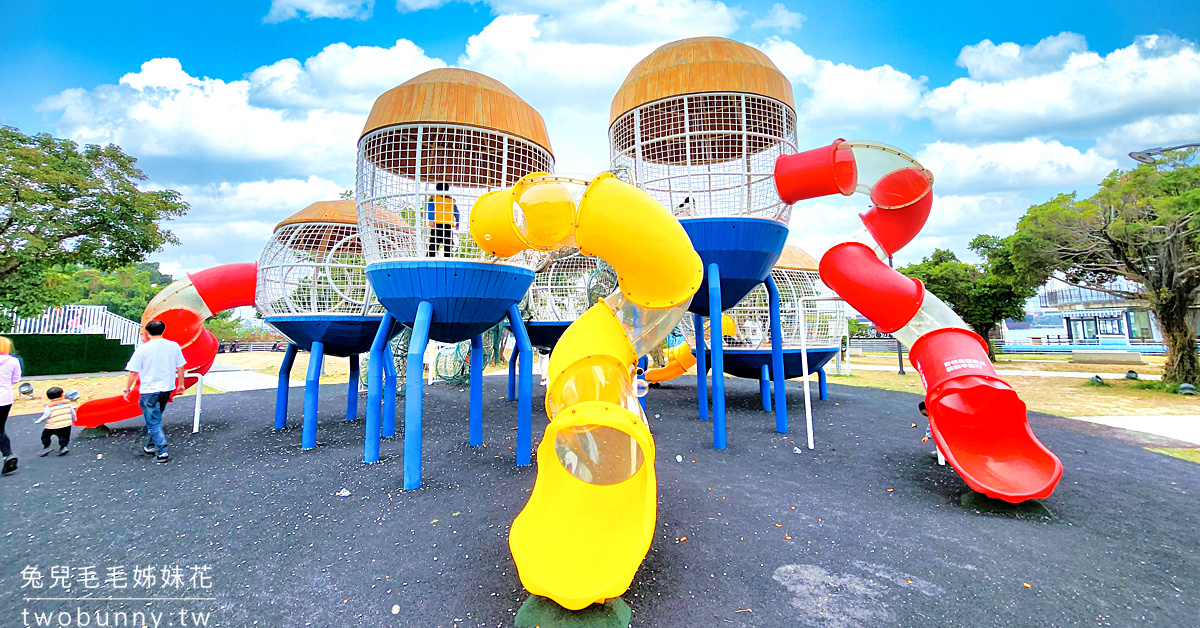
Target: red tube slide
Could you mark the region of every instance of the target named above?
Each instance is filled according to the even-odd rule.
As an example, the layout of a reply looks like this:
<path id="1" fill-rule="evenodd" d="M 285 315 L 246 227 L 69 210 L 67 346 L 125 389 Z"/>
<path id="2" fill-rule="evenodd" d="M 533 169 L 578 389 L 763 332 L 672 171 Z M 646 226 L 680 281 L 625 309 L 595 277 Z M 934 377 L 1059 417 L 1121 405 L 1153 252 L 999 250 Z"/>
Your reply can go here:
<path id="1" fill-rule="evenodd" d="M 932 175 L 909 156 L 895 148 L 872 142 L 837 142 L 825 147 L 777 159 L 774 179 L 781 198 L 790 203 L 820 196 L 858 191 L 871 195 L 873 206 L 860 216 L 867 233 L 863 242 L 847 241 L 834 246 L 823 256 L 819 267 L 822 280 L 858 311 L 873 321 L 881 332 L 893 333 L 910 347 L 910 361 L 923 379 L 932 434 L 939 449 L 971 489 L 1012 503 L 1051 495 L 1063 472 L 1061 461 L 1035 437 L 1027 419 L 1025 406 L 1011 386 L 998 377 L 987 356 L 986 343 L 974 333 L 939 299 L 926 293 L 920 281 L 905 277 L 881 261 L 897 252 L 920 232 L 932 211 Z"/>
<path id="2" fill-rule="evenodd" d="M 186 363 L 184 389 L 196 384 L 199 375 L 206 374 L 214 362 L 219 342 L 203 325 L 205 320 L 218 312 L 235 307 L 254 304 L 257 269 L 256 262 L 225 265 L 190 274 L 185 279 L 174 282 L 162 291 L 151 301 L 143 315 L 142 325 L 154 319 L 166 323 L 164 338 L 180 344 Z M 128 398 L 117 396 L 92 400 L 78 407 L 75 425 L 88 428 L 129 419 L 142 414 L 138 404 L 139 393 L 136 385 Z"/>

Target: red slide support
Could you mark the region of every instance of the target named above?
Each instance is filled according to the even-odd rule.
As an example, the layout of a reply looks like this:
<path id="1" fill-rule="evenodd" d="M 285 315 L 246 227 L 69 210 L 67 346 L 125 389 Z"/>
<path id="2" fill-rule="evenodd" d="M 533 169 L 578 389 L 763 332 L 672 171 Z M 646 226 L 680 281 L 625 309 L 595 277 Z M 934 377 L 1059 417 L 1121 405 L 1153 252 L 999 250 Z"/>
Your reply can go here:
<path id="1" fill-rule="evenodd" d="M 986 495 L 1014 503 L 1051 495 L 1063 472 L 1061 461 L 1037 439 L 1028 423 L 1025 405 L 1011 387 L 997 375 L 987 355 L 986 343 L 937 297 L 927 293 L 920 281 L 903 276 L 883 262 L 912 240 L 922 229 L 932 211 L 932 175 L 903 151 L 879 143 L 837 141 L 829 146 L 778 158 L 775 169 L 776 189 L 787 203 L 838 193 L 848 195 L 856 191 L 870 195 L 874 205 L 860 216 L 867 235 L 834 246 L 823 256 L 819 268 L 822 280 L 858 311 L 873 321 L 881 332 L 892 333 L 910 349 L 909 356 L 925 387 L 931 430 L 938 448 L 969 487 Z"/>
<path id="2" fill-rule="evenodd" d="M 166 324 L 165 338 L 180 344 L 186 362 L 185 389 L 195 384 L 199 375 L 207 374 L 217 355 L 218 341 L 203 325 L 204 321 L 215 314 L 230 308 L 254 304 L 257 270 L 257 263 L 241 263 L 220 266 L 189 274 L 186 278 L 173 283 L 159 293 L 148 306 L 142 317 L 142 326 L 152 320 L 160 320 Z M 127 399 L 121 395 L 87 401 L 78 408 L 75 426 L 89 428 L 132 418 L 142 414 L 138 404 L 139 393 L 136 386 Z"/>

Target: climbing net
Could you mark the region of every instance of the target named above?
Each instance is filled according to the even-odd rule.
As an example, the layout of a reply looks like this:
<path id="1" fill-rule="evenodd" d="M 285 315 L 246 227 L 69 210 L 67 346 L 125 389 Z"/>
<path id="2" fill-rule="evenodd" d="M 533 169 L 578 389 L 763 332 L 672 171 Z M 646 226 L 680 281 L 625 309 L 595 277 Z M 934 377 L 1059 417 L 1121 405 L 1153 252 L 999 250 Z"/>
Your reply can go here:
<path id="1" fill-rule="evenodd" d="M 789 105 L 769 97 L 742 93 L 700 93 L 667 98 L 648 103 L 622 115 L 609 128 L 611 165 L 630 169 L 636 184 L 681 218 L 716 216 L 743 216 L 788 221 L 791 209 L 779 197 L 772 182 L 775 158 L 796 152 L 796 113 Z"/>
<path id="2" fill-rule="evenodd" d="M 771 273 L 780 294 L 780 317 L 784 349 L 800 349 L 802 330 L 800 315 L 803 310 L 807 329 L 807 346 L 811 348 L 840 347 L 847 332 L 847 308 L 842 300 L 801 302 L 802 297 L 836 297 L 835 293 L 822 284 L 817 271 L 775 268 Z M 724 347 L 729 349 L 770 350 L 772 342 L 770 324 L 769 296 L 764 284 L 756 287 L 733 308 L 723 313 L 733 319 L 735 330 L 723 327 Z M 694 337 L 694 327 L 690 316 L 681 321 L 680 329 L 690 343 Z M 705 339 L 710 338 L 706 328 Z"/>
<path id="3" fill-rule="evenodd" d="M 470 211 L 476 200 L 485 193 L 515 184 L 522 176 L 535 172 L 552 172 L 554 159 L 547 150 L 522 138 L 482 128 L 455 125 L 405 124 L 376 129 L 359 140 L 357 168 L 357 215 L 363 234 L 364 253 L 368 263 L 393 260 L 447 257 L 458 259 L 498 259 L 481 251 L 469 233 Z M 541 253 L 527 252 L 499 261 L 530 267 L 540 264 Z"/>
<path id="4" fill-rule="evenodd" d="M 365 263 L 357 225 L 341 223 L 297 223 L 283 226 L 275 231 L 259 258 L 255 306 L 265 316 L 293 314 L 383 315 L 383 309 L 375 299 L 365 275 Z"/>
<path id="5" fill-rule="evenodd" d="M 542 270 L 538 272 L 533 283 L 522 302 L 520 308 L 526 320 L 539 321 L 573 321 L 597 302 L 617 289 L 617 275 L 613 268 L 597 258 L 585 256 L 575 249 L 566 253 L 552 257 Z"/>

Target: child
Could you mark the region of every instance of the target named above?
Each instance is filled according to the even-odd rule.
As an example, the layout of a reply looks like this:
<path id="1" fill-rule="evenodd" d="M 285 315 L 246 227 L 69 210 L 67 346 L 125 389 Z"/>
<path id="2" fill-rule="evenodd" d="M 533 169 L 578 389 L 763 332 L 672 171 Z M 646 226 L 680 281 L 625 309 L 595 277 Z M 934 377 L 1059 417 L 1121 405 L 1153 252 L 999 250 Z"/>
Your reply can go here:
<path id="1" fill-rule="evenodd" d="M 48 402 L 44 409 L 43 413 L 35 422 L 45 421 L 45 425 L 41 435 L 41 439 L 44 449 L 39 455 L 43 457 L 48 455 L 52 452 L 51 443 L 51 436 L 57 436 L 59 445 L 59 456 L 67 454 L 71 431 L 75 415 L 75 409 L 71 401 L 63 398 L 64 392 L 62 388 L 56 386 L 48 389 L 46 393 Z"/>
<path id="2" fill-rule="evenodd" d="M 921 444 L 927 444 L 932 438 L 931 427 L 929 423 L 929 415 L 925 401 L 921 401 L 918 405 L 918 409 L 921 414 L 926 420 L 926 430 L 925 435 L 921 440 Z M 935 450 L 930 452 L 930 456 L 938 460 L 939 465 L 944 465 L 945 461 L 940 452 L 935 445 Z"/>

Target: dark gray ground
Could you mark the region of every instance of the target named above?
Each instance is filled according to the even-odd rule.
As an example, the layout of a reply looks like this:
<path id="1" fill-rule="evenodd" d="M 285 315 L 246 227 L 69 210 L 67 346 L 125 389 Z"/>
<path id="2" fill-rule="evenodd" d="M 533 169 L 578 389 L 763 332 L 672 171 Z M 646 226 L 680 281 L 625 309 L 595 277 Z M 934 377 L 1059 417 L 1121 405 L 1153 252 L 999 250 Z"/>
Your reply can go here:
<path id="1" fill-rule="evenodd" d="M 659 514 L 657 539 L 624 600 L 633 608 L 634 626 L 863 626 L 1200 625 L 1199 465 L 1143 450 L 1125 433 L 1044 416 L 1031 419 L 1040 438 L 1062 458 L 1067 471 L 1056 493 L 1045 502 L 1052 518 L 977 513 L 960 505 L 966 488 L 949 467 L 938 467 L 920 441 L 915 395 L 832 385 L 830 401 L 816 404 L 817 450 L 792 451 L 803 439 L 803 409 L 795 382 L 789 384 L 792 435 L 774 434 L 772 416 L 759 411 L 756 381 L 729 380 L 729 450 L 712 450 L 711 423 L 695 420 L 695 389 L 689 382 L 653 390 L 649 399 L 658 455 Z M 344 423 L 342 387 L 325 387 L 317 450 L 299 451 L 300 393 L 292 393 L 292 428 L 272 430 L 273 390 L 206 396 L 203 432 L 190 435 L 190 399 L 167 409 L 172 462 L 164 467 L 141 455 L 134 430 L 118 430 L 109 438 L 76 442 L 69 457 L 40 458 L 33 417 L 10 418 L 9 429 L 22 464 L 18 474 L 0 480 L 3 521 L 0 626 L 22 626 L 22 611 L 166 610 L 162 625 L 178 625 L 178 610 L 214 611 L 209 626 L 509 626 L 525 598 L 507 547 L 507 529 L 532 487 L 536 469 L 514 467 L 515 404 L 503 400 L 503 377 L 488 377 L 485 398 L 485 448 L 466 447 L 467 392 L 444 386 L 430 387 L 426 400 L 425 487 L 402 493 L 400 439 L 386 440 L 381 464 L 362 465 L 362 422 Z M 210 565 L 213 589 L 192 589 L 187 569 L 183 588 L 71 590 L 22 588 L 22 568 L 39 565 L 49 583 L 50 565 L 112 567 Z M 69 597 L 83 593 L 98 597 L 196 596 L 217 599 L 182 602 L 23 601 L 24 596 Z M 535 402 L 535 436 L 544 428 L 541 399 Z"/>

